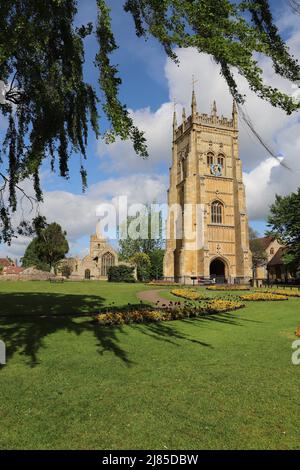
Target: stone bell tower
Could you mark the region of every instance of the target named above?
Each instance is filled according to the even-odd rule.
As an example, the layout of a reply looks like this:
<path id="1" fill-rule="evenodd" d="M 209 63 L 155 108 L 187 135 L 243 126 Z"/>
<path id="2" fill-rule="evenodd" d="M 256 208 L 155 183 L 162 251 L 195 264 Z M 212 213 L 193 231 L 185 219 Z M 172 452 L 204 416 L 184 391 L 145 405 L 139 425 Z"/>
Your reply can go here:
<path id="1" fill-rule="evenodd" d="M 248 228 L 248 219 L 246 209 L 245 191 L 242 176 L 242 167 L 238 147 L 238 119 L 236 106 L 233 102 L 232 117 L 228 118 L 218 115 L 216 103 L 214 101 L 210 115 L 197 113 L 195 91 L 192 93 L 191 116 L 187 117 L 183 108 L 181 125 L 177 126 L 176 112 L 174 110 L 173 125 L 172 163 L 170 170 L 170 186 L 168 192 L 168 202 L 169 206 L 167 243 L 164 261 L 164 276 L 180 281 L 191 282 L 191 277 L 215 278 L 217 282 L 247 282 L 251 277 L 251 254 L 249 249 Z"/>

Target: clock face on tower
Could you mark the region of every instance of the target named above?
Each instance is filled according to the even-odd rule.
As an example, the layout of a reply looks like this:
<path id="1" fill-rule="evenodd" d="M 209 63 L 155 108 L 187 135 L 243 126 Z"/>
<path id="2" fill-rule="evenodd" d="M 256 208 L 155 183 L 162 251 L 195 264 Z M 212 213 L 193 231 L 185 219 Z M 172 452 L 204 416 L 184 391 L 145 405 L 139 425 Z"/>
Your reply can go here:
<path id="1" fill-rule="evenodd" d="M 210 167 L 211 174 L 215 176 L 222 176 L 222 165 L 220 164 L 211 164 Z"/>

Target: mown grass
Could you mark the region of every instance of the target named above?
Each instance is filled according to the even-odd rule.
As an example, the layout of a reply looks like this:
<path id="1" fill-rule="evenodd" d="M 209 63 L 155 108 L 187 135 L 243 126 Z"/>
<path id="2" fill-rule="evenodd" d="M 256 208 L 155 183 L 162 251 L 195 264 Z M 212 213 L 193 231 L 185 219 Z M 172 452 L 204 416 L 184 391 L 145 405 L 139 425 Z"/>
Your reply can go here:
<path id="1" fill-rule="evenodd" d="M 233 313 L 159 324 L 137 325 L 109 328 L 91 323 L 89 316 L 73 316 L 77 314 L 87 314 L 112 303 L 122 305 L 138 303 L 136 292 L 147 289 L 144 285 L 112 284 L 96 282 L 53 284 L 40 282 L 22 283 L 2 282 L 0 286 L 0 338 L 6 342 L 8 358 L 7 364 L 0 369 L 0 449 L 199 449 L 298 449 L 300 439 L 299 416 L 299 389 L 300 367 L 291 364 L 292 343 L 296 327 L 300 325 L 300 299 L 291 298 L 285 302 L 249 302 L 245 309 Z M 208 292 L 213 297 L 223 293 Z"/>

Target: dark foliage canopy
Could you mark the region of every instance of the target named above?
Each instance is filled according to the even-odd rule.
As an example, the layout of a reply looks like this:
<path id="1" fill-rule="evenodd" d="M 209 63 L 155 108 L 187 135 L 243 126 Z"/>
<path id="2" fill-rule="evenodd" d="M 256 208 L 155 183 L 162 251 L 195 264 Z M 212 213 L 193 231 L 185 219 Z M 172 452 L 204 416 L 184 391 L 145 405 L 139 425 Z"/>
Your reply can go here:
<path id="1" fill-rule="evenodd" d="M 300 187 L 297 192 L 284 196 L 276 195 L 275 201 L 270 208 L 270 214 L 268 218 L 268 225 L 270 228 L 268 234 L 275 236 L 281 243 L 288 247 L 288 254 L 285 255 L 286 264 L 295 264 L 299 266 L 300 262 Z"/>
<path id="2" fill-rule="evenodd" d="M 22 266 L 25 267 L 35 266 L 39 269 L 50 271 L 52 267 L 55 267 L 56 263 L 63 259 L 70 249 L 66 237 L 66 232 L 64 232 L 59 224 L 55 223 L 48 224 L 50 225 L 45 224 L 45 227 L 39 230 L 37 235 L 28 246 L 22 260 Z"/>

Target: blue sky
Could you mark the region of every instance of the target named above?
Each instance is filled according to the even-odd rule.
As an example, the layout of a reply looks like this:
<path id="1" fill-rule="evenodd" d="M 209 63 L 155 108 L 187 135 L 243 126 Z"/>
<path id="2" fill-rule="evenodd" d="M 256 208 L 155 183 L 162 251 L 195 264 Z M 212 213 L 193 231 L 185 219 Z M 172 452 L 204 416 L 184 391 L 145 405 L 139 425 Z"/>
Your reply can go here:
<path id="1" fill-rule="evenodd" d="M 179 122 L 182 106 L 190 107 L 192 73 L 200 81 L 195 85 L 199 112 L 209 112 L 212 100 L 216 97 L 219 113 L 229 116 L 231 109 L 231 99 L 225 83 L 219 75 L 217 67 L 209 57 L 199 54 L 191 49 L 178 52 L 180 63 L 179 68 L 167 58 L 161 46 L 153 39 L 143 40 L 135 36 L 132 18 L 122 10 L 122 1 L 111 0 L 113 28 L 120 48 L 112 57 L 113 63 L 117 64 L 123 81 L 120 91 L 120 97 L 128 106 L 138 126 L 145 130 L 149 145 L 150 156 L 147 162 L 135 156 L 129 143 L 118 142 L 109 148 L 102 142 L 97 142 L 90 132 L 86 166 L 88 173 L 89 190 L 82 196 L 78 156 L 74 155 L 70 163 L 70 181 L 49 173 L 47 165 L 43 167 L 43 187 L 45 194 L 45 202 L 41 209 L 49 221 L 56 220 L 67 230 L 72 253 L 81 255 L 87 251 L 89 235 L 94 231 L 97 220 L 95 209 L 98 203 L 114 201 L 121 194 L 126 194 L 131 202 L 138 198 L 140 202 L 165 199 L 168 182 L 168 170 L 171 160 L 171 127 L 173 106 L 172 101 L 176 97 Z M 283 194 L 296 189 L 299 181 L 300 167 L 297 157 L 300 150 L 300 128 L 298 116 L 287 117 L 280 110 L 276 110 L 252 94 L 243 80 L 238 78 L 241 89 L 248 95 L 246 110 L 260 133 L 277 154 L 282 153 L 294 171 L 290 174 L 271 158 L 251 135 L 240 121 L 240 156 L 243 162 L 249 216 L 251 225 L 261 233 L 265 230 L 265 217 L 276 192 Z M 280 29 L 296 56 L 300 58 L 300 36 L 299 19 L 287 9 L 285 1 L 277 0 L 271 2 L 276 13 Z M 97 88 L 97 72 L 91 65 L 97 50 L 97 44 L 94 36 L 86 39 L 85 79 Z M 87 23 L 96 17 L 95 0 L 79 0 L 78 25 Z M 20 238 L 9 248 L 0 245 L 0 255 L 21 256 L 29 240 Z M 267 60 L 264 64 L 266 81 L 293 93 L 290 85 L 283 80 L 275 78 Z M 100 125 L 103 131 L 107 124 L 103 116 Z"/>

